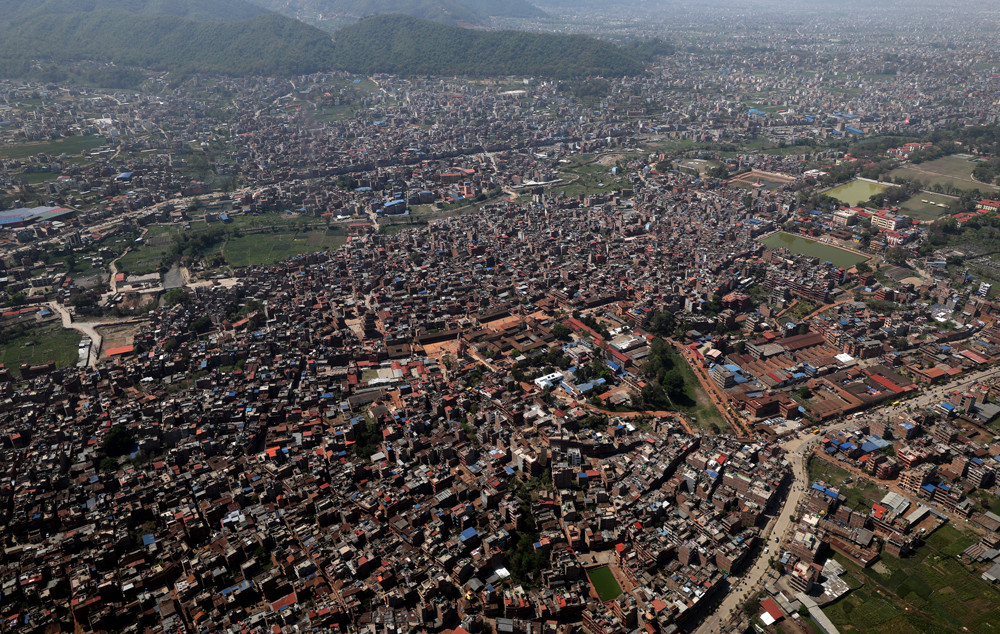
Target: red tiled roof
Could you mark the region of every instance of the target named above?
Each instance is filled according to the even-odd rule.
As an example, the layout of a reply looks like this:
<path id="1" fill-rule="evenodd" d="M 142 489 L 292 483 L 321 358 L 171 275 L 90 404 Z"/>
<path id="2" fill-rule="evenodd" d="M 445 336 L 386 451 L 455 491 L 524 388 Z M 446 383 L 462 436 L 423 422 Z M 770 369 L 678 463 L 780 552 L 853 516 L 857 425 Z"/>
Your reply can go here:
<path id="1" fill-rule="evenodd" d="M 762 608 L 776 621 L 782 619 L 785 615 L 773 598 L 768 598 L 761 602 Z"/>

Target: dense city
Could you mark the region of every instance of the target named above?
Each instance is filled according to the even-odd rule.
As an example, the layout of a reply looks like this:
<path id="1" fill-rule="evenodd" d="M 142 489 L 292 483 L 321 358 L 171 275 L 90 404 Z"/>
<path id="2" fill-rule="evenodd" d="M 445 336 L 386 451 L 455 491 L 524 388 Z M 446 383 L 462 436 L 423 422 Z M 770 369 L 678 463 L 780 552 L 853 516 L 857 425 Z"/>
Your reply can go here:
<path id="1" fill-rule="evenodd" d="M 880 38 L 782 24 L 757 42 L 715 24 L 673 34 L 678 47 L 639 78 L 421 77 L 319 73 L 289 79 L 195 75 L 180 81 L 149 70 L 134 89 L 108 89 L 62 81 L 0 79 L 0 632 L 398 632 L 497 633 L 987 631 L 1000 625 L 1000 463 L 1000 107 L 1000 62 L 993 35 L 976 26 L 961 37 L 946 20 L 935 38 L 873 30 Z"/>

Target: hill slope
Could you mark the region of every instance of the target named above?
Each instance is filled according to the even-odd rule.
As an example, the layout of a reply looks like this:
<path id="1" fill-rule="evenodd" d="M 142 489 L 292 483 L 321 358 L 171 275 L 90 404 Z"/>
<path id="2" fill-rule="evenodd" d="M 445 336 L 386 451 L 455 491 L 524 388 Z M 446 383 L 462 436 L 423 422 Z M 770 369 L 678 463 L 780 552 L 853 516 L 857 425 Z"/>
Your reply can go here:
<path id="1" fill-rule="evenodd" d="M 451 25 L 465 24 L 482 25 L 488 23 L 490 16 L 520 18 L 545 17 L 545 12 L 524 0 L 506 0 L 502 2 L 487 0 L 252 0 L 258 5 L 283 14 L 302 19 L 308 19 L 319 15 L 361 18 L 375 15 L 396 14 L 406 15 Z"/>
<path id="2" fill-rule="evenodd" d="M 198 21 L 230 22 L 247 19 L 269 13 L 266 9 L 244 0 L 212 0 L 208 2 L 197 0 L 43 0 L 39 1 L 13 0 L 0 0 L 0 23 L 11 22 L 44 15 L 57 14 L 77 14 L 98 11 L 124 11 L 144 15 L 163 15 L 180 17 Z"/>
<path id="3" fill-rule="evenodd" d="M 32 8 L 25 7 L 25 3 L 6 0 L 0 7 L 10 9 L 0 30 L 0 67 L 11 63 L 15 69 L 31 57 L 58 63 L 82 59 L 90 59 L 171 71 L 220 73 L 234 75 L 291 75 L 318 71 L 329 67 L 334 47 L 326 33 L 290 18 L 267 12 L 239 0 L 221 0 L 215 5 L 188 0 L 50 0 Z M 94 10 L 72 11 L 74 6 L 94 7 Z M 200 22 L 178 14 L 201 16 Z M 169 14 L 156 14 L 160 10 L 168 10 Z"/>
<path id="4" fill-rule="evenodd" d="M 512 31 L 489 32 L 469 30 L 420 20 L 407 16 L 392 15 L 366 18 L 335 33 L 335 62 L 338 68 L 352 72 L 365 73 L 381 72 L 405 75 L 467 75 L 478 76 L 533 75 L 560 78 L 594 75 L 617 76 L 641 74 L 644 70 L 642 64 L 612 45 L 586 36 L 537 34 Z"/>

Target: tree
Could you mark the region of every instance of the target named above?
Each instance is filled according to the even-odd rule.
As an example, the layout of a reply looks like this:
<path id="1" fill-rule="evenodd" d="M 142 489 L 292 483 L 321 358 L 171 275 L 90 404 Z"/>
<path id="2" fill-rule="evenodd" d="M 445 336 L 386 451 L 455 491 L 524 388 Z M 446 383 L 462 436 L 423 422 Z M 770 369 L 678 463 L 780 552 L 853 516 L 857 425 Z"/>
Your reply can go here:
<path id="1" fill-rule="evenodd" d="M 906 250 L 898 246 L 896 247 L 891 247 L 886 251 L 885 258 L 889 263 L 901 266 L 906 264 L 907 256 Z"/>
<path id="2" fill-rule="evenodd" d="M 174 306 L 178 304 L 186 305 L 190 298 L 190 296 L 186 288 L 176 288 L 167 292 L 164 296 L 164 305 L 168 307 Z"/>
<path id="3" fill-rule="evenodd" d="M 565 325 L 560 323 L 553 326 L 552 331 L 552 335 L 557 339 L 565 341 L 570 341 L 572 330 Z"/>
<path id="4" fill-rule="evenodd" d="M 102 442 L 102 451 L 109 457 L 118 457 L 131 452 L 135 444 L 135 440 L 133 432 L 126 426 L 122 424 L 116 424 L 110 429 Z"/>
<path id="5" fill-rule="evenodd" d="M 858 273 L 863 275 L 871 272 L 871 266 L 866 262 L 859 262 L 855 267 Z"/>
<path id="6" fill-rule="evenodd" d="M 676 327 L 676 319 L 673 313 L 669 311 L 659 311 L 650 315 L 644 324 L 646 329 L 652 333 L 661 336 L 671 336 Z"/>
<path id="7" fill-rule="evenodd" d="M 193 332 L 200 334 L 206 332 L 211 326 L 211 319 L 207 316 L 202 316 L 192 322 L 190 327 Z"/>
<path id="8" fill-rule="evenodd" d="M 661 384 L 668 397 L 674 400 L 678 397 L 684 394 L 685 381 L 683 375 L 676 368 L 668 371 L 664 374 L 662 379 Z"/>

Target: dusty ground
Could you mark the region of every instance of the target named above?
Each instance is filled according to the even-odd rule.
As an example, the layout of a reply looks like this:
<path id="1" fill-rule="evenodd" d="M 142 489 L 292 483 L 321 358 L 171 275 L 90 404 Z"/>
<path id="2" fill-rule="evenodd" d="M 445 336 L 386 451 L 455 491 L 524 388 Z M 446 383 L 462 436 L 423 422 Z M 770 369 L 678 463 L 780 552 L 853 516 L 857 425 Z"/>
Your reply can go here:
<path id="1" fill-rule="evenodd" d="M 124 346 L 133 344 L 134 336 L 143 325 L 136 323 L 136 324 L 100 326 L 96 328 L 97 332 L 103 337 L 102 356 L 106 356 L 106 351 L 113 348 Z"/>

